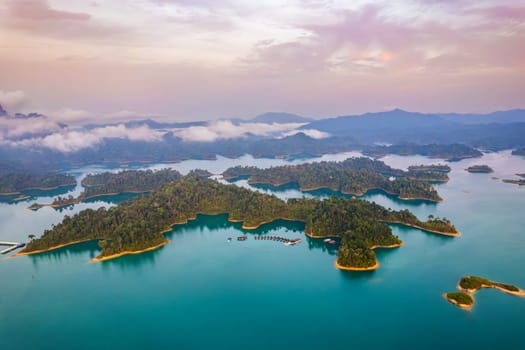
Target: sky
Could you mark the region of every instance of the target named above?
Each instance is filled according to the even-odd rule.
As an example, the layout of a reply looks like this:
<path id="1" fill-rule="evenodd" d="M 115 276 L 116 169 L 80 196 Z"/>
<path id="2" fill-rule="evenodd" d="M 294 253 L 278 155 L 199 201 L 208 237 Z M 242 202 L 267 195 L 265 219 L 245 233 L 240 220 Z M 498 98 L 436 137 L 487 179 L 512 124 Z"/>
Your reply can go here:
<path id="1" fill-rule="evenodd" d="M 424 112 L 485 112 L 524 107 L 525 75 L 525 0 L 455 0 L 355 1 L 306 0 L 284 1 L 188 0 L 121 0 L 117 1 L 67 0 L 0 0 L 0 103 L 12 112 L 41 112 L 61 122 L 73 123 L 98 122 L 153 116 L 157 119 L 180 121 L 248 118 L 267 111 L 283 111 L 318 118 L 387 110 L 395 108 Z"/>

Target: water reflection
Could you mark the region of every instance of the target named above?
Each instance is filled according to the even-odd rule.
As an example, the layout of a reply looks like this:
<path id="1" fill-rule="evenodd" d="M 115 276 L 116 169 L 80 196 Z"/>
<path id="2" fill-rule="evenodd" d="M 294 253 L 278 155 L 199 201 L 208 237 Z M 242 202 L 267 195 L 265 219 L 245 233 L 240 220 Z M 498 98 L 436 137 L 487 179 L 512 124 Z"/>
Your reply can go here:
<path id="1" fill-rule="evenodd" d="M 275 186 L 267 184 L 250 184 L 249 186 L 267 193 L 278 195 L 287 194 L 291 191 L 297 191 L 309 197 L 312 197 L 320 199 L 331 197 L 351 198 L 356 197 L 360 199 L 371 200 L 376 197 L 381 196 L 386 197 L 397 204 L 410 207 L 427 206 L 435 207 L 438 203 L 437 202 L 422 200 L 400 200 L 397 195 L 390 194 L 378 189 L 374 189 L 367 191 L 363 196 L 358 196 L 351 194 L 344 194 L 340 192 L 329 189 L 320 189 L 309 191 L 301 191 L 299 185 L 296 183 L 289 183 L 279 186 Z M 239 183 L 239 179 L 236 179 L 236 181 L 232 181 L 232 183 Z"/>
<path id="2" fill-rule="evenodd" d="M 52 197 L 56 196 L 63 195 L 75 189 L 76 185 L 66 186 L 51 190 L 39 190 L 35 189 L 29 190 L 25 190 L 18 194 L 8 195 L 0 195 L 0 203 L 15 204 L 22 202 L 27 202 L 35 199 L 41 197 Z M 17 198 L 24 198 L 18 201 Z"/>
<path id="3" fill-rule="evenodd" d="M 125 255 L 121 257 L 100 262 L 97 264 L 101 264 L 102 270 L 109 270 L 113 268 L 117 268 L 122 271 L 127 270 L 132 270 L 144 267 L 145 266 L 154 266 L 158 257 L 165 246 L 160 247 L 160 248 L 138 254 Z"/>
<path id="4" fill-rule="evenodd" d="M 456 237 L 452 236 L 449 236 L 428 232 L 413 228 L 404 226 L 400 224 L 390 224 L 389 222 L 388 226 L 390 226 L 394 229 L 393 232 L 395 234 L 405 235 L 414 234 L 424 234 L 428 239 L 441 246 L 452 243 Z"/>
<path id="5" fill-rule="evenodd" d="M 76 186 L 77 185 L 73 185 L 69 186 L 66 186 L 51 190 L 36 190 L 38 189 L 32 190 L 22 191 L 24 194 L 29 196 L 36 197 L 53 197 L 61 195 L 63 195 L 74 190 Z"/>
<path id="6" fill-rule="evenodd" d="M 97 241 L 88 241 L 90 242 L 85 242 L 67 246 L 62 248 L 41 253 L 28 255 L 27 256 L 31 261 L 37 271 L 40 263 L 47 263 L 51 262 L 58 263 L 62 262 L 64 260 L 69 260 L 76 256 L 84 255 L 88 254 L 90 259 L 96 256 L 100 253 L 100 249 Z"/>

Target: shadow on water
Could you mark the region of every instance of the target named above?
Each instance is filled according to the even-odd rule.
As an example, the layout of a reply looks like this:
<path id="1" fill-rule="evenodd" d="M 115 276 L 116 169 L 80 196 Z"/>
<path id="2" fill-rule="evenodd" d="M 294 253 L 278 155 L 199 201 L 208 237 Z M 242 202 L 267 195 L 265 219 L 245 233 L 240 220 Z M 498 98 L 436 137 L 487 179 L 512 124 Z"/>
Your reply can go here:
<path id="1" fill-rule="evenodd" d="M 110 204 L 118 204 L 122 202 L 142 195 L 141 193 L 122 193 L 124 194 L 114 195 L 100 196 L 91 198 L 86 200 L 81 201 L 84 203 L 104 202 Z"/>
<path id="2" fill-rule="evenodd" d="M 289 231 L 298 232 L 304 232 L 305 224 L 300 222 L 283 220 L 277 220 L 262 225 L 256 229 L 242 229 L 242 222 L 232 222 L 228 221 L 228 214 L 206 215 L 208 214 L 198 214 L 196 220 L 190 220 L 187 224 L 179 225 L 175 225 L 169 235 L 176 234 L 182 230 L 195 229 L 201 230 L 206 229 L 210 231 L 215 231 L 233 228 L 246 235 L 262 235 L 278 229 L 283 228 Z"/>
<path id="3" fill-rule="evenodd" d="M 18 194 L 6 195 L 0 195 L 0 203 L 15 204 L 22 202 L 26 202 L 31 201 L 38 197 L 52 197 L 65 194 L 74 190 L 76 186 L 72 185 L 73 186 L 66 186 L 51 190 L 39 190 L 35 189 L 31 190 L 25 190 Z M 25 196 L 29 197 L 24 199 L 16 201 L 16 198 L 23 197 L 27 197 Z"/>
<path id="4" fill-rule="evenodd" d="M 182 232 L 201 231 L 205 229 L 209 231 L 227 230 L 232 228 L 239 232 L 240 235 L 245 235 L 252 238 L 257 235 L 263 235 L 281 230 L 283 230 L 287 233 L 291 232 L 300 235 L 304 235 L 305 224 L 301 222 L 282 220 L 276 220 L 270 223 L 265 224 L 256 229 L 251 230 L 241 229 L 242 223 L 236 222 L 228 222 L 228 214 L 209 215 L 199 214 L 195 220 L 190 220 L 187 224 L 181 225 L 175 225 L 171 231 L 164 236 L 169 239 Z M 28 255 L 36 269 L 41 262 L 60 262 L 76 256 L 87 255 L 87 261 L 99 255 L 100 251 L 97 241 L 91 241 L 68 246 L 47 252 L 32 255 Z M 154 265 L 158 256 L 165 247 L 137 254 L 124 255 L 118 258 L 100 262 L 103 269 L 116 267 L 123 270 L 127 270 L 147 265 Z M 332 256 L 336 256 L 340 240 L 335 238 L 336 244 L 329 244 L 320 239 L 304 236 L 303 239 L 308 246 L 309 250 L 318 249 Z"/>
<path id="5" fill-rule="evenodd" d="M 117 268 L 121 270 L 131 270 L 139 268 L 147 265 L 154 266 L 156 262 L 157 258 L 165 246 L 163 246 L 157 249 L 145 252 L 139 254 L 125 255 L 121 257 L 100 262 L 97 264 L 101 264 L 102 269 L 107 270 L 113 268 Z"/>
<path id="6" fill-rule="evenodd" d="M 63 195 L 74 190 L 76 186 L 77 185 L 74 185 L 70 186 L 66 186 L 51 190 L 31 190 L 23 191 L 22 190 L 23 194 L 34 197 L 52 197 L 56 196 Z"/>
<path id="7" fill-rule="evenodd" d="M 127 193 L 125 194 L 113 195 L 101 196 L 88 199 L 81 202 L 82 203 L 93 203 L 102 202 L 108 204 L 116 205 L 121 203 L 125 201 L 136 197 L 142 195 L 137 193 Z M 67 211 L 73 211 L 77 204 L 70 204 L 57 207 L 53 207 L 54 210 L 61 213 Z"/>
<path id="8" fill-rule="evenodd" d="M 69 259 L 76 256 L 84 255 L 88 253 L 90 259 L 96 256 L 100 253 L 100 249 L 97 241 L 89 241 L 68 246 L 58 249 L 36 254 L 27 255 L 27 256 L 37 270 L 39 263 L 46 262 L 61 262 L 65 259 Z"/>
<path id="9" fill-rule="evenodd" d="M 414 228 L 404 226 L 400 224 L 388 223 L 388 226 L 395 228 L 397 232 L 403 235 L 419 234 L 419 235 L 423 234 L 427 236 L 431 240 L 439 245 L 443 245 L 452 243 L 457 237 L 438 234 L 428 232 Z M 396 234 L 396 232 L 393 233 Z"/>
<path id="10" fill-rule="evenodd" d="M 339 274 L 343 277 L 344 280 L 347 280 L 352 282 L 357 281 L 369 280 L 373 278 L 377 274 L 377 270 L 363 271 L 349 271 L 339 270 Z"/>
<path id="11" fill-rule="evenodd" d="M 279 219 L 272 222 L 261 225 L 259 228 L 251 230 L 242 229 L 242 223 L 238 222 L 229 222 L 227 214 L 210 215 L 198 214 L 196 219 L 190 221 L 184 225 L 175 225 L 172 231 L 165 236 L 168 238 L 187 230 L 201 230 L 205 229 L 212 231 L 224 230 L 233 228 L 241 234 L 249 237 L 253 237 L 257 235 L 264 235 L 284 229 L 286 233 L 291 232 L 300 235 L 304 235 L 305 224 L 301 222 L 284 220 Z M 331 255 L 336 256 L 340 240 L 335 237 L 336 244 L 332 245 L 325 242 L 321 239 L 304 236 L 303 239 L 311 250 L 318 249 Z"/>
<path id="12" fill-rule="evenodd" d="M 295 190 L 320 198 L 324 198 L 334 196 L 344 198 L 351 198 L 355 197 L 361 199 L 372 200 L 374 196 L 381 195 L 391 200 L 397 204 L 405 206 L 412 206 L 414 207 L 423 205 L 434 206 L 438 204 L 437 202 L 422 200 L 402 200 L 398 198 L 398 196 L 390 194 L 378 189 L 374 189 L 367 191 L 363 196 L 358 196 L 351 194 L 346 194 L 328 189 L 320 189 L 309 191 L 301 191 L 299 185 L 296 183 L 288 183 L 283 185 L 277 186 L 266 184 L 249 184 L 253 187 L 259 189 L 278 193 L 282 192 L 286 192 L 290 190 Z"/>
<path id="13" fill-rule="evenodd" d="M 324 242 L 324 238 L 311 238 L 306 236 L 306 241 L 308 245 L 309 250 L 319 249 L 329 254 L 334 256 L 337 255 L 338 247 L 339 249 L 340 240 L 339 238 L 335 238 L 333 239 L 337 242 L 334 244 L 330 244 L 326 242 Z"/>

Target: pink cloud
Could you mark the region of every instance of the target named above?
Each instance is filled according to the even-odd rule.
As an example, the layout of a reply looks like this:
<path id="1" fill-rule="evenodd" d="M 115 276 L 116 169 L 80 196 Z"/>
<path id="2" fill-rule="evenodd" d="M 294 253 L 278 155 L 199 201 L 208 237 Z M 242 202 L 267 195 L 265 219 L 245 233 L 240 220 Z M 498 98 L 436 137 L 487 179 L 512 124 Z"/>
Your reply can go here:
<path id="1" fill-rule="evenodd" d="M 510 20 L 525 21 L 525 6 L 492 6 L 494 7 L 480 8 L 466 10 L 466 13 L 477 14 L 481 15 L 490 20 Z"/>
<path id="2" fill-rule="evenodd" d="M 85 21 L 91 18 L 90 14 L 83 13 L 64 11 L 52 9 L 49 5 L 46 0 L 12 0 L 7 3 L 8 10 L 11 16 L 22 19 L 35 20 L 55 20 L 59 21 L 62 20 Z"/>

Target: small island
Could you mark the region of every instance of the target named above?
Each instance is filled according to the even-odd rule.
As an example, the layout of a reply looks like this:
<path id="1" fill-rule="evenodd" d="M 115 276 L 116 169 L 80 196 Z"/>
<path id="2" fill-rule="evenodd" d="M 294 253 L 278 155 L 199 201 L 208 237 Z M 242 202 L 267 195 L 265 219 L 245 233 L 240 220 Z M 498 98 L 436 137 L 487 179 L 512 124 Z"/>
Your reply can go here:
<path id="1" fill-rule="evenodd" d="M 409 172 L 433 172 L 448 173 L 451 171 L 451 167 L 445 164 L 433 164 L 429 165 L 413 165 L 408 167 Z"/>
<path id="2" fill-rule="evenodd" d="M 495 171 L 490 167 L 487 165 L 474 165 L 472 166 L 471 166 L 466 169 L 465 170 L 471 173 L 491 173 Z"/>
<path id="3" fill-rule="evenodd" d="M 427 182 L 448 182 L 449 178 L 447 174 L 451 171 L 450 166 L 446 165 L 439 164 L 435 165 L 433 164 L 431 165 L 413 165 L 408 167 L 407 177 Z"/>
<path id="4" fill-rule="evenodd" d="M 44 191 L 56 189 L 61 187 L 74 186 L 76 185 L 76 181 L 74 177 L 70 175 L 57 173 L 45 173 L 41 174 L 35 173 L 19 173 L 12 172 L 8 173 L 0 173 L 0 195 L 21 195 L 23 191 L 34 190 L 40 190 Z M 16 199 L 21 200 L 29 198 L 30 197 L 21 196 Z"/>
<path id="5" fill-rule="evenodd" d="M 297 165 L 289 165 L 273 167 L 266 169 L 261 169 L 254 167 L 245 167 L 239 166 L 227 169 L 223 174 L 224 179 L 231 180 L 247 177 L 249 184 L 262 184 L 277 187 L 291 183 L 298 184 L 301 191 L 312 191 L 322 189 L 326 189 L 344 194 L 361 196 L 372 190 L 380 190 L 388 194 L 393 195 L 402 200 L 420 200 L 438 202 L 442 200 L 433 186 L 424 181 L 415 178 L 413 173 L 391 168 L 382 161 L 361 157 L 362 158 L 350 158 L 342 162 L 329 162 L 309 163 Z M 418 176 L 423 176 L 427 178 L 436 179 L 430 172 L 417 172 Z M 447 174 L 435 173 L 441 175 Z"/>
<path id="6" fill-rule="evenodd" d="M 525 184 L 525 179 L 502 179 L 502 182 L 507 183 L 520 185 L 518 186 L 524 186 Z"/>
<path id="7" fill-rule="evenodd" d="M 491 288 L 499 290 L 505 293 L 517 296 L 525 297 L 525 291 L 513 285 L 493 281 L 477 276 L 466 276 L 461 278 L 457 286 L 458 292 L 451 292 L 444 295 L 447 300 L 453 304 L 463 309 L 467 309 L 468 310 L 472 308 L 475 302 L 474 295 L 477 291 L 483 288 Z"/>
<path id="8" fill-rule="evenodd" d="M 24 250 L 15 255 L 34 254 L 89 240 L 98 240 L 102 253 L 92 261 L 99 261 L 158 248 L 168 242 L 163 233 L 169 232 L 173 225 L 186 223 L 200 214 L 229 214 L 229 221 L 242 223 L 242 229 L 252 229 L 279 219 L 304 222 L 306 234 L 312 238 L 341 237 L 336 264 L 340 268 L 368 269 L 377 265 L 374 249 L 396 247 L 402 243 L 386 223 L 394 223 L 419 228 L 425 231 L 447 235 L 458 235 L 456 228 L 446 219 L 433 218 L 423 221 L 407 210 L 397 211 L 385 208 L 375 203 L 362 200 L 333 197 L 324 200 L 303 198 L 284 201 L 274 196 L 253 191 L 233 185 L 225 185 L 192 173 L 147 194 L 121 203 L 114 207 L 84 210 L 71 217 L 66 215 L 62 222 L 45 231 L 42 236 L 29 242 Z"/>

